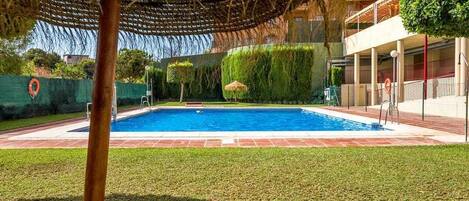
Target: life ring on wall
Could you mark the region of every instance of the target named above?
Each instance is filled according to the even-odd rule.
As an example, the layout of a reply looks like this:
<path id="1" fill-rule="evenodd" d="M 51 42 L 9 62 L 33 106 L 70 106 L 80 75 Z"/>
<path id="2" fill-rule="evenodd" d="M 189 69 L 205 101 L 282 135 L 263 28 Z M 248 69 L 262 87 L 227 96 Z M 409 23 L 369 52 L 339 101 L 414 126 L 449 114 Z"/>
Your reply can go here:
<path id="1" fill-rule="evenodd" d="M 29 95 L 33 98 L 35 98 L 38 94 L 40 90 L 40 83 L 38 79 L 34 78 L 32 78 L 29 83 L 28 88 Z M 35 89 L 34 87 L 35 84 Z"/>
<path id="2" fill-rule="evenodd" d="M 384 85 L 386 93 L 389 94 L 391 93 L 392 83 L 390 78 L 387 78 L 384 83 L 385 87 Z"/>

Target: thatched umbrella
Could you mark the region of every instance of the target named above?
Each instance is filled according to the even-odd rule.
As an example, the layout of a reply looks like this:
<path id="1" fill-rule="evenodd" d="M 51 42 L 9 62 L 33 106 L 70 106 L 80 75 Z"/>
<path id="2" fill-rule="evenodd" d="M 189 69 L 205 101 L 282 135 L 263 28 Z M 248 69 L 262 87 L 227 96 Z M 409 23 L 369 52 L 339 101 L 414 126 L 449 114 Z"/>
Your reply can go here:
<path id="1" fill-rule="evenodd" d="M 126 44 L 157 44 L 153 47 L 167 46 L 168 41 L 175 41 L 186 46 L 180 49 L 195 49 L 210 38 L 207 34 L 225 34 L 231 38 L 238 36 L 255 35 L 257 27 L 271 25 L 273 21 L 286 12 L 293 9 L 311 0 L 160 0 L 13 0 L 0 2 L 0 37 L 10 37 L 14 35 L 24 35 L 31 26 L 31 20 L 37 21 L 34 31 L 38 35 L 50 42 L 56 42 L 62 45 L 67 42 L 72 46 L 79 44 L 84 44 L 91 39 L 97 38 L 96 68 L 92 103 L 93 105 L 90 126 L 84 200 L 104 200 L 110 132 L 111 110 L 118 42 Z"/>
<path id="2" fill-rule="evenodd" d="M 248 87 L 242 83 L 237 81 L 235 81 L 229 84 L 224 87 L 226 91 L 230 91 L 234 93 L 235 93 L 235 103 L 237 100 L 237 93 L 242 92 L 246 92 L 248 89 Z"/>

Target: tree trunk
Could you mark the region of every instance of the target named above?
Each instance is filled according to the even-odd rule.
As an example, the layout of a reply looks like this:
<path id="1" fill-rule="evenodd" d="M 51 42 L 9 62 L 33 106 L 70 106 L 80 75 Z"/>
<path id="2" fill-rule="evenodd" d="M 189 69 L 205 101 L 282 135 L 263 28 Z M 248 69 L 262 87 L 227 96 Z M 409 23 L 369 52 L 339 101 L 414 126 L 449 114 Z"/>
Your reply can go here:
<path id="1" fill-rule="evenodd" d="M 180 86 L 180 101 L 178 102 L 182 103 L 183 99 L 184 91 L 184 83 L 181 83 Z"/>
<path id="2" fill-rule="evenodd" d="M 87 160 L 85 181 L 84 198 L 85 201 L 104 201 L 108 158 L 110 132 L 111 114 L 112 101 L 114 90 L 114 82 L 118 43 L 118 36 L 121 4 L 121 0 L 101 0 L 101 14 L 99 20 L 99 25 L 96 60 L 97 61 L 92 101 L 92 109 L 89 134 Z"/>

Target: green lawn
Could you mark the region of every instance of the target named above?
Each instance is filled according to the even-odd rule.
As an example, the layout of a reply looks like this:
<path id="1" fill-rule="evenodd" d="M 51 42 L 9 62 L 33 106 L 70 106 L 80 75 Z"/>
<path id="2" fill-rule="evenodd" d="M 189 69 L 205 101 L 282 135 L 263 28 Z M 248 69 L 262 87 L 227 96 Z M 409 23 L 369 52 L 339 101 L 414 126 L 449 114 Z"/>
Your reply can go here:
<path id="1" fill-rule="evenodd" d="M 452 146 L 402 147 L 380 148 L 364 148 L 268 149 L 111 149 L 110 154 L 107 191 L 109 200 L 241 200 L 268 200 L 272 199 L 287 200 L 423 200 L 469 200 L 469 146 L 465 145 Z M 80 200 L 82 196 L 86 149 L 49 149 L 51 150 L 0 150 L 0 200 Z"/>
<path id="2" fill-rule="evenodd" d="M 85 113 L 83 112 L 77 112 L 79 113 L 58 114 L 29 118 L 10 120 L 0 121 L 0 131 L 4 131 L 9 130 L 20 128 L 48 123 L 54 122 L 71 119 L 83 117 L 85 117 Z M 131 105 L 129 106 L 125 106 L 119 107 L 119 110 L 124 110 L 133 108 L 139 106 Z"/>
<path id="3" fill-rule="evenodd" d="M 60 114 L 44 116 L 30 118 L 20 119 L 1 121 L 0 122 L 0 131 L 10 130 L 13 129 L 25 127 L 42 124 L 53 122 L 70 119 L 82 117 L 86 116 L 85 115 L 82 111 L 78 113 Z"/>
<path id="4" fill-rule="evenodd" d="M 229 107 L 297 107 L 301 106 L 306 107 L 321 106 L 318 104 L 274 104 L 254 103 L 250 103 L 230 102 L 203 102 L 204 106 L 211 107 L 209 106 Z M 185 106 L 185 102 L 182 103 L 178 102 L 171 102 L 161 101 L 153 105 L 158 106 Z"/>

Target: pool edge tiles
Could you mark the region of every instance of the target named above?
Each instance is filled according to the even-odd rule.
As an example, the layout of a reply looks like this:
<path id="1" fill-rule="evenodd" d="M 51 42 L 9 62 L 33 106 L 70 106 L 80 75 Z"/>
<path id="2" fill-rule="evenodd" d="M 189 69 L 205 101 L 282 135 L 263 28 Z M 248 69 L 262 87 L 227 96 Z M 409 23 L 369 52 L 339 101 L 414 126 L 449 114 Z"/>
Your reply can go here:
<path id="1" fill-rule="evenodd" d="M 324 138 L 333 139 L 338 138 L 342 139 L 349 138 L 384 138 L 403 137 L 408 138 L 426 136 L 445 136 L 452 135 L 445 132 L 429 129 L 413 126 L 406 125 L 388 124 L 383 127 L 389 130 L 379 131 L 291 131 L 281 132 L 277 131 L 273 132 L 260 131 L 246 132 L 137 132 L 111 132 L 110 136 L 112 140 L 144 140 L 167 139 L 187 139 L 191 140 L 206 139 L 223 139 L 228 138 L 241 139 L 250 138 L 254 139 L 265 138 L 273 139 L 280 138 Z M 84 132 L 71 132 L 72 130 L 89 126 L 89 121 L 82 121 L 82 122 L 64 126 L 59 126 L 52 128 L 19 135 L 7 138 L 11 140 L 51 140 L 64 139 L 69 140 L 84 139 L 88 139 L 88 133 Z M 368 124 L 379 121 L 376 119 L 361 116 L 337 112 L 317 107 L 301 107 L 301 109 L 315 112 Z M 117 114 L 119 119 L 125 118 L 131 116 L 137 116 L 150 112 L 146 109 L 142 109 Z M 161 107 L 157 109 L 175 108 L 184 109 L 184 107 Z M 249 108 L 238 108 L 241 109 L 251 109 Z"/>
<path id="2" fill-rule="evenodd" d="M 369 124 L 357 121 L 304 109 L 299 107 L 293 108 L 203 108 L 191 109 L 183 108 L 161 109 L 128 118 L 122 119 L 112 123 L 112 132 L 280 132 L 284 131 L 293 132 L 326 131 L 379 131 L 384 129 L 380 127 L 376 128 Z M 87 131 L 86 129 L 80 131 Z"/>

